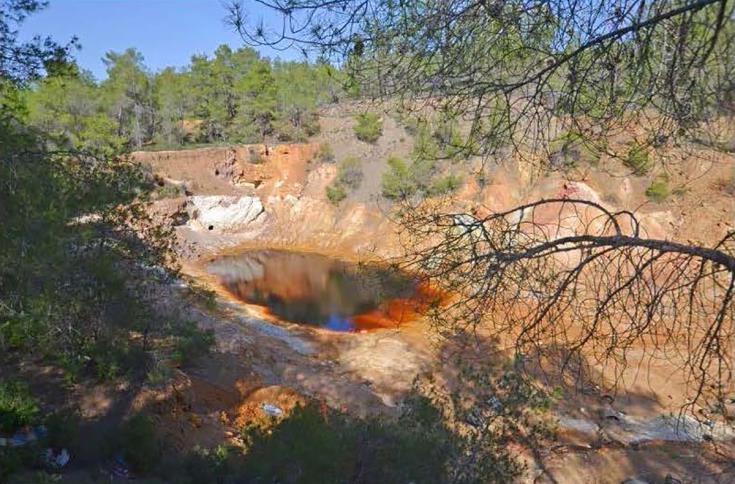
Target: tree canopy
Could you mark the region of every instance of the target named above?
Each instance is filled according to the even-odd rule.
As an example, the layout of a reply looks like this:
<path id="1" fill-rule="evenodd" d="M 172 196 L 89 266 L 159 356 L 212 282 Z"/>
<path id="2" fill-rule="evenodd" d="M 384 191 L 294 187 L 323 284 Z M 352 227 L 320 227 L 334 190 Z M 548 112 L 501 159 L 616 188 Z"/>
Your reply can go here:
<path id="1" fill-rule="evenodd" d="M 28 122 L 51 133 L 70 135 L 75 146 L 99 145 L 103 141 L 112 146 L 139 149 L 145 146 L 179 147 L 185 144 L 237 142 L 249 143 L 262 142 L 268 138 L 283 141 L 302 141 L 319 131 L 319 124 L 314 114 L 315 108 L 339 98 L 339 71 L 324 61 L 315 63 L 273 60 L 261 57 L 253 48 L 232 49 L 222 44 L 211 58 L 204 55 L 193 56 L 189 65 L 181 69 L 169 67 L 155 73 L 148 71 L 141 53 L 134 49 L 106 54 L 107 79 L 96 83 L 90 75 L 75 68 L 52 73 L 35 81 L 27 92 Z"/>
<path id="2" fill-rule="evenodd" d="M 248 44 L 286 47 L 294 44 L 341 63 L 353 81 L 361 86 L 363 94 L 404 101 L 404 107 L 419 112 L 426 105 L 461 116 L 471 123 L 472 139 L 481 142 L 471 147 L 486 156 L 509 145 L 525 150 L 542 149 L 561 132 L 572 129 L 595 140 L 636 127 L 646 144 L 682 139 L 685 133 L 716 142 L 719 132 L 712 127 L 724 112 L 732 113 L 734 106 L 735 31 L 734 4 L 725 0 L 695 0 L 647 2 L 641 0 L 591 1 L 557 0 L 467 1 L 318 0 L 260 1 L 281 15 L 282 25 L 249 24 L 244 3 L 230 2 L 230 21 Z"/>

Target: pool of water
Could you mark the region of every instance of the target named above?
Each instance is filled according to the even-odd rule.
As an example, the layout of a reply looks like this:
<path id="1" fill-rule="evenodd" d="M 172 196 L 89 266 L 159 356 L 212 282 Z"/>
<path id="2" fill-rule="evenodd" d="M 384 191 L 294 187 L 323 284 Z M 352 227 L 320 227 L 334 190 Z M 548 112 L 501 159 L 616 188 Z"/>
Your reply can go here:
<path id="1" fill-rule="evenodd" d="M 412 277 L 394 270 L 371 265 L 351 263 L 317 254 L 268 249 L 248 251 L 240 254 L 216 258 L 207 265 L 207 271 L 216 276 L 224 289 L 241 301 L 263 307 L 271 314 L 283 320 L 338 331 L 357 331 L 397 326 L 415 318 L 427 307 L 429 294 Z"/>

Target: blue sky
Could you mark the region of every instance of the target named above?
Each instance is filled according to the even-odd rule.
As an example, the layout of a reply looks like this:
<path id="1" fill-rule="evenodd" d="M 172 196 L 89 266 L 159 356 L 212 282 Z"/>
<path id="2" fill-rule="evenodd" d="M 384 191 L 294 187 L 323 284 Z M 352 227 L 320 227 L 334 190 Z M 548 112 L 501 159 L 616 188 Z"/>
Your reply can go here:
<path id="1" fill-rule="evenodd" d="M 66 42 L 75 35 L 79 38 L 82 49 L 74 54 L 80 66 L 92 72 L 98 80 L 106 77 L 104 65 L 101 59 L 107 51 L 121 51 L 129 47 L 135 47 L 143 53 L 146 65 L 154 71 L 170 65 L 181 66 L 187 64 L 192 54 L 199 53 L 211 54 L 219 44 L 227 43 L 233 47 L 243 46 L 242 40 L 223 23 L 226 12 L 220 0 L 52 0 L 47 9 L 27 19 L 21 31 L 23 39 L 38 34 L 49 35 L 60 43 Z M 266 23 L 275 21 L 274 13 L 267 11 L 249 11 L 250 19 L 256 21 L 262 17 Z M 285 59 L 295 58 L 300 55 L 294 51 L 280 52 L 262 50 L 263 54 L 273 57 L 277 55 Z"/>

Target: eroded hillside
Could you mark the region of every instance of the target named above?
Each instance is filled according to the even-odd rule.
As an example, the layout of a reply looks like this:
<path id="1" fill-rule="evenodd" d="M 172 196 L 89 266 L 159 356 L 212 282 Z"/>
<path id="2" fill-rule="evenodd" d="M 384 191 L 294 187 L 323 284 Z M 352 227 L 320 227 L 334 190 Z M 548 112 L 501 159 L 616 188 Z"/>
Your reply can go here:
<path id="1" fill-rule="evenodd" d="M 186 274 L 217 292 L 220 306 L 216 316 L 199 314 L 200 323 L 215 330 L 218 351 L 207 366 L 187 377 L 192 399 L 210 400 L 193 413 L 210 420 L 206 431 L 191 429 L 194 440 L 219 429 L 243 424 L 243 413 L 236 408 L 253 407 L 251 389 L 267 387 L 269 392 L 293 392 L 357 414 L 393 412 L 410 389 L 417 374 L 435 370 L 444 350 L 436 345 L 430 329 L 419 321 L 397 329 L 359 334 L 343 334 L 301 327 L 235 301 L 205 269 L 206 263 L 221 254 L 232 254 L 247 248 L 277 248 L 326 254 L 349 260 L 371 260 L 402 255 L 403 250 L 389 201 L 381 193 L 381 177 L 389 168 L 386 160 L 393 155 L 409 157 L 416 141 L 398 120 L 385 113 L 382 136 L 374 144 L 356 140 L 353 131 L 355 107 L 339 107 L 322 112 L 320 135 L 303 144 L 243 145 L 193 150 L 135 153 L 136 158 L 149 165 L 160 181 L 159 199 L 152 206 L 157 218 L 176 227 Z M 536 165 L 518 157 L 488 160 L 470 159 L 460 167 L 462 182 L 448 203 L 475 216 L 507 209 L 531 200 L 573 198 L 593 201 L 613 211 L 626 210 L 636 213 L 648 237 L 711 244 L 734 227 L 733 157 L 699 147 L 685 150 L 671 147 L 656 152 L 658 169 L 637 176 L 620 160 L 605 154 L 593 164 L 583 161 L 565 169 L 539 171 Z M 527 478 L 550 475 L 564 482 L 618 482 L 632 476 L 686 476 L 729 471 L 716 456 L 700 452 L 703 440 L 728 441 L 732 430 L 720 423 L 707 430 L 687 416 L 680 430 L 676 419 L 664 416 L 678 412 L 685 384 L 668 363 L 637 360 L 634 351 L 617 395 L 609 397 L 597 386 L 573 385 L 553 409 L 560 422 L 557 450 L 539 460 L 524 456 L 531 465 Z M 351 157 L 361 160 L 362 182 L 337 204 L 329 200 L 324 189 L 338 176 L 339 161 Z M 650 186 L 665 175 L 666 197 L 652 197 Z M 208 396 L 215 389 L 234 403 L 226 408 Z M 554 224 L 561 214 L 553 209 L 542 212 L 543 223 Z M 332 155 L 325 161 L 318 153 L 326 142 Z M 292 397 L 269 396 L 288 408 Z M 691 456 L 675 460 L 665 456 L 682 453 Z M 224 416 L 218 421 L 211 418 L 217 408 Z M 577 231 L 573 223 L 564 230 Z"/>

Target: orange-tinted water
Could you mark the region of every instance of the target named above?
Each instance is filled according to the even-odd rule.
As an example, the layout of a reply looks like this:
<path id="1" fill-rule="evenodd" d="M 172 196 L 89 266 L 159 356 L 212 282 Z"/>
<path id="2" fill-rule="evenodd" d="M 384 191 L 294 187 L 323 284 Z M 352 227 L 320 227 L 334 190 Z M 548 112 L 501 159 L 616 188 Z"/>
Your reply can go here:
<path id="1" fill-rule="evenodd" d="M 237 255 L 219 257 L 207 265 L 207 270 L 218 277 L 220 283 L 228 292 L 241 301 L 263 307 L 272 315 L 283 320 L 339 331 L 357 331 L 393 327 L 415 319 L 437 296 L 424 285 L 419 284 L 411 276 L 392 270 L 372 265 L 359 265 L 317 254 L 266 249 L 245 252 Z"/>

